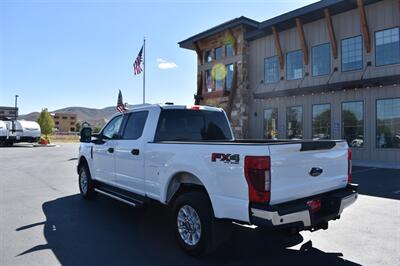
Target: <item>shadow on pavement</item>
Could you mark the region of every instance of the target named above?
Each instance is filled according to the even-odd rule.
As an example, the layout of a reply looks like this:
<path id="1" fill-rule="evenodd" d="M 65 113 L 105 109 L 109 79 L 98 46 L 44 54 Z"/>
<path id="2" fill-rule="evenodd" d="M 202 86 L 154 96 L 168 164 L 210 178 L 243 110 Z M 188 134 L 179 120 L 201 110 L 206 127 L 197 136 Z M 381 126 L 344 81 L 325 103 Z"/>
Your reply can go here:
<path id="1" fill-rule="evenodd" d="M 41 243 L 17 255 L 19 256 L 45 249 L 50 249 L 62 265 L 226 265 L 286 265 L 291 264 L 306 265 L 357 265 L 352 262 L 344 260 L 341 253 L 326 253 L 312 246 L 312 241 L 303 244 L 300 250 L 294 250 L 287 248 L 301 243 L 303 239 L 300 235 L 288 237 L 258 229 L 252 229 L 240 226 L 235 226 L 231 238 L 214 253 L 207 257 L 200 259 L 191 257 L 182 252 L 176 244 L 173 233 L 170 228 L 169 213 L 167 208 L 155 204 L 146 209 L 135 209 L 111 199 L 99 196 L 93 201 L 84 201 L 78 194 L 46 202 L 42 206 L 46 218 L 45 222 L 38 222 L 18 228 L 17 231 L 28 230 L 32 227 L 44 224 L 44 235 L 48 244 Z"/>
<path id="2" fill-rule="evenodd" d="M 386 198 L 400 200 L 400 169 L 385 169 L 381 168 L 361 167 L 353 167 L 353 173 L 352 178 L 353 182 L 359 184 L 359 192 L 360 194 Z"/>

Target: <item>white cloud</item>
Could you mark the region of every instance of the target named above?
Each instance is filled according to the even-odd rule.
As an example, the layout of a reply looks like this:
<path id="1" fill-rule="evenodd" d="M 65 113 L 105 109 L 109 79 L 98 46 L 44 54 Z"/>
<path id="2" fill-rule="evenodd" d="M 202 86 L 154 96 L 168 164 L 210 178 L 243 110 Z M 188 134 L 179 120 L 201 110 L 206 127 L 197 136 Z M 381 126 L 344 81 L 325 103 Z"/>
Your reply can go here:
<path id="1" fill-rule="evenodd" d="M 172 62 L 170 62 L 161 58 L 159 58 L 156 60 L 158 63 L 158 67 L 161 69 L 168 69 L 175 68 L 177 67 L 176 63 Z"/>

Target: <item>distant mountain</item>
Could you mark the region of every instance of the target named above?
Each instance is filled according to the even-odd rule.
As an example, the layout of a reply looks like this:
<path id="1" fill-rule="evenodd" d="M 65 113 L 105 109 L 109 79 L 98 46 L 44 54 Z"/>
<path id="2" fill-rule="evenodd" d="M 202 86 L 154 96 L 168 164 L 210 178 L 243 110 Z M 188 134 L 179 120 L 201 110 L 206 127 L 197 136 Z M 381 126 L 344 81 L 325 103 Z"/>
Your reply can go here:
<path id="1" fill-rule="evenodd" d="M 93 125 L 100 124 L 102 125 L 108 121 L 116 112 L 115 106 L 106 107 L 101 109 L 81 107 L 68 107 L 52 111 L 49 113 L 58 113 L 56 112 L 65 113 L 70 113 L 77 114 L 77 119 L 81 122 L 86 121 Z M 18 119 L 22 119 L 30 121 L 36 121 L 39 116 L 40 112 L 34 112 L 24 115 L 20 115 Z M 133 107 L 136 105 L 128 105 L 128 109 Z"/>

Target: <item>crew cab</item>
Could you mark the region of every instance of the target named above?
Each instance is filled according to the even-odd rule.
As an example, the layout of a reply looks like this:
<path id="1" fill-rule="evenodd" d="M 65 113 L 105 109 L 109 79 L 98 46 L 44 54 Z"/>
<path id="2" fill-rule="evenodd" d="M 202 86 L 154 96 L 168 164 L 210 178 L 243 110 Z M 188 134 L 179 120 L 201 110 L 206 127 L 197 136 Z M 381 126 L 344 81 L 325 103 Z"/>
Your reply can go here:
<path id="1" fill-rule="evenodd" d="M 78 172 L 80 193 L 86 199 L 91 199 L 97 194 L 102 194 L 131 205 L 139 207 L 147 204 L 151 201 L 157 201 L 171 208 L 173 220 L 173 225 L 178 243 L 187 252 L 194 255 L 203 254 L 214 249 L 219 242 L 219 236 L 227 222 L 231 222 L 268 227 L 273 229 L 284 228 L 297 231 L 327 229 L 328 221 L 338 219 L 345 208 L 357 200 L 357 185 L 351 183 L 351 151 L 345 141 L 339 140 L 308 141 L 304 140 L 235 140 L 228 118 L 221 108 L 204 106 L 152 105 L 146 104 L 116 115 L 104 126 L 99 134 L 92 134 L 90 127 L 81 130 L 81 144 L 79 150 Z"/>

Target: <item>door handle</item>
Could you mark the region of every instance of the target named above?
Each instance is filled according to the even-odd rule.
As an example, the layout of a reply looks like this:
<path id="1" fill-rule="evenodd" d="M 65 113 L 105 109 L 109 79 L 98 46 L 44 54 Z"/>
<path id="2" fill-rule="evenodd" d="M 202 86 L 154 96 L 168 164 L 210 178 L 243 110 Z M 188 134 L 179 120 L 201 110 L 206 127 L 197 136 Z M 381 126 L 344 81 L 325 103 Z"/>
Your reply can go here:
<path id="1" fill-rule="evenodd" d="M 131 155 L 139 155 L 140 152 L 139 149 L 132 149 L 131 153 L 133 154 Z"/>
<path id="2" fill-rule="evenodd" d="M 110 153 L 113 153 L 114 152 L 114 148 L 110 147 L 110 149 L 109 147 L 107 151 Z"/>

